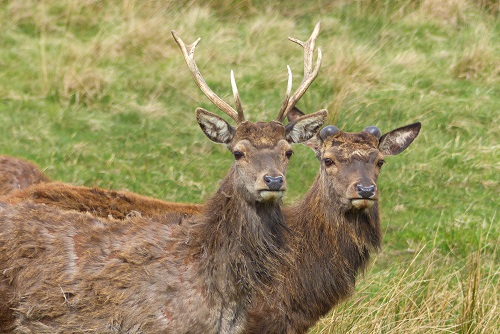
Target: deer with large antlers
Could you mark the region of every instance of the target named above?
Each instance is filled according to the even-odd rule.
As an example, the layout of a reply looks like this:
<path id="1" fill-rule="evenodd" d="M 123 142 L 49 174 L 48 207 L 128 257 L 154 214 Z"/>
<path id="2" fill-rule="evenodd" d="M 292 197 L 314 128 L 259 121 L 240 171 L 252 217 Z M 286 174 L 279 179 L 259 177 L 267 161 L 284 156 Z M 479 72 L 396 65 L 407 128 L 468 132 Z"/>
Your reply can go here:
<path id="1" fill-rule="evenodd" d="M 292 152 L 290 145 L 310 139 L 317 131 L 327 115 L 324 110 L 303 117 L 284 126 L 282 120 L 304 93 L 318 72 L 322 54 L 318 51 L 318 63 L 290 99 L 291 81 L 290 69 L 286 98 L 275 122 L 253 122 L 245 121 L 233 74 L 231 79 L 237 107 L 237 112 L 214 94 L 202 78 L 194 60 L 194 50 L 199 40 L 186 46 L 174 31 L 173 33 L 196 83 L 210 100 L 238 124 L 235 128 L 218 116 L 202 109 L 196 111 L 197 120 L 205 134 L 213 141 L 225 144 L 236 160 L 216 193 L 204 204 L 202 213 L 188 218 L 178 213 L 152 219 L 134 217 L 125 224 L 121 221 L 99 219 L 90 215 L 27 202 L 15 205 L 0 204 L 0 293 L 4 298 L 0 299 L 0 331 L 5 333 L 22 332 L 51 333 L 157 333 L 237 333 L 243 331 L 249 301 L 270 282 L 281 279 L 275 269 L 280 268 L 288 261 L 283 241 L 287 232 L 280 206 L 280 199 L 286 188 L 285 172 Z M 304 48 L 304 53 L 313 52 L 313 47 Z"/>

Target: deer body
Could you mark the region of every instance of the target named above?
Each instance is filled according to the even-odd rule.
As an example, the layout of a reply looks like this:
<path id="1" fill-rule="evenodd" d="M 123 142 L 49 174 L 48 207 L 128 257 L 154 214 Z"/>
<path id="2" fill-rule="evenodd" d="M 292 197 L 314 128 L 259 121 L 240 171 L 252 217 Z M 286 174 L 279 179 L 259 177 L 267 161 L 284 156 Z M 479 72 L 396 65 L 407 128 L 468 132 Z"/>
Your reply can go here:
<path id="1" fill-rule="evenodd" d="M 214 320 L 207 316 L 210 305 L 203 296 L 201 277 L 197 277 L 194 256 L 183 242 L 195 241 L 187 237 L 189 229 L 180 229 L 173 226 L 168 228 L 154 221 L 142 220 L 138 221 L 130 220 L 127 224 L 98 220 L 88 215 L 66 212 L 30 203 L 13 207 L 1 207 L 2 228 L 0 246 L 2 277 L 0 288 L 3 297 L 0 303 L 0 332 L 5 333 L 23 332 L 44 333 L 109 333 L 176 332 L 188 332 L 192 325 L 205 329 L 216 328 Z M 199 319 L 206 322 L 193 324 L 193 320 L 170 312 L 173 305 L 182 310 L 189 310 L 189 301 L 204 316 Z"/>
<path id="2" fill-rule="evenodd" d="M 268 189 L 261 174 L 283 173 L 287 166 L 289 145 L 285 138 L 286 128 L 277 122 L 252 124 L 247 121 L 235 130 L 235 144 L 228 144 L 245 152 L 247 156 L 236 161 L 217 192 L 205 205 L 203 213 L 188 218 L 182 215 L 169 215 L 152 218 L 131 218 L 128 223 L 96 218 L 89 215 L 26 202 L 16 205 L 3 205 L 0 214 L 0 292 L 7 297 L 0 300 L 0 331 L 7 333 L 23 330 L 41 333 L 114 333 L 119 332 L 136 333 L 237 333 L 242 330 L 246 315 L 246 308 L 254 293 L 268 282 L 276 279 L 274 268 L 280 267 L 286 259 L 282 241 L 285 229 L 280 208 L 280 196 L 267 194 L 276 192 Z M 266 171 L 259 163 L 252 164 L 252 155 L 271 169 Z M 255 133 L 260 133 L 265 128 L 266 138 L 250 138 Z"/>

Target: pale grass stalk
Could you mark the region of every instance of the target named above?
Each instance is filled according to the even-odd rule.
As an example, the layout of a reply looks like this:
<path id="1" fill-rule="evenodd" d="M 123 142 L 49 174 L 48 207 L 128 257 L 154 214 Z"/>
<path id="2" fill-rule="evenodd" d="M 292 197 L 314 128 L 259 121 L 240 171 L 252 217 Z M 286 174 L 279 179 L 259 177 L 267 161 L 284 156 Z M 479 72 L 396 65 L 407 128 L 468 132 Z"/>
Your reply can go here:
<path id="1" fill-rule="evenodd" d="M 386 334 L 407 333 L 441 333 L 482 334 L 491 333 L 492 328 L 500 328 L 500 322 L 497 316 L 500 295 L 498 287 L 499 271 L 495 266 L 497 249 L 491 255 L 484 249 L 473 251 L 469 256 L 466 263 L 456 267 L 457 261 L 450 255 L 443 256 L 436 248 L 426 252 L 424 245 L 407 264 L 397 264 L 393 267 L 376 273 L 370 271 L 365 278 L 361 278 L 357 292 L 350 301 L 333 311 L 331 315 L 322 320 L 311 333 L 382 333 Z"/>

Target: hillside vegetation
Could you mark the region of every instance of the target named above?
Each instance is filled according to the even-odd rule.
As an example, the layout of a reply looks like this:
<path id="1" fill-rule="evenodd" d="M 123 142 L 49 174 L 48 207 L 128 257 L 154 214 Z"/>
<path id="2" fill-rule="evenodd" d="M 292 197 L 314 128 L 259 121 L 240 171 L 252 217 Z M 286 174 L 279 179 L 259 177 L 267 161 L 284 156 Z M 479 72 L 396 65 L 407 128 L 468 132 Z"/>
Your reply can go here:
<path id="1" fill-rule="evenodd" d="M 128 190 L 168 200 L 201 203 L 213 192 L 233 161 L 227 149 L 210 142 L 201 132 L 193 115 L 197 106 L 218 112 L 197 88 L 169 31 L 176 30 L 187 44 L 201 37 L 196 53 L 197 64 L 210 87 L 232 105 L 229 71 L 234 70 L 246 116 L 252 121 L 275 119 L 286 89 L 286 65 L 291 65 L 295 88 L 302 78 L 302 49 L 287 39 L 288 35 L 305 41 L 317 21 L 321 21 L 321 31 L 317 45 L 322 48 L 324 60 L 320 74 L 298 105 L 305 113 L 328 108 L 329 122 L 346 131 L 359 131 L 369 125 L 377 125 L 385 132 L 416 121 L 422 122 L 422 131 L 414 143 L 401 155 L 387 158 L 379 180 L 385 244 L 368 271 L 360 279 L 355 295 L 318 324 L 311 333 L 500 333 L 500 262 L 499 257 L 500 223 L 498 217 L 500 177 L 500 45 L 499 2 L 492 0 L 402 0 L 312 1 L 213 0 L 198 1 L 0 0 L 0 153 L 34 160 L 51 178 L 74 184 Z M 318 161 L 306 146 L 296 146 L 288 174 L 289 188 L 285 202 L 292 203 L 306 191 L 318 171 Z"/>

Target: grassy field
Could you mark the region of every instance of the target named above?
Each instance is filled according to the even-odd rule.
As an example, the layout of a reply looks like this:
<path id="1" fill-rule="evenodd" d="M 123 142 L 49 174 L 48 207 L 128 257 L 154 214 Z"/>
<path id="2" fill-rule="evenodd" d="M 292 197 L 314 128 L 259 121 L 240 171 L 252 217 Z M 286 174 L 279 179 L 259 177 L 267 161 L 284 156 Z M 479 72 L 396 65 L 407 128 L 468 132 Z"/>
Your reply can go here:
<path id="1" fill-rule="evenodd" d="M 233 161 L 227 149 L 212 143 L 200 131 L 194 117 L 196 106 L 217 111 L 197 88 L 169 31 L 175 29 L 187 44 L 201 37 L 196 53 L 197 64 L 211 88 L 225 100 L 232 104 L 229 71 L 234 69 L 246 115 L 251 120 L 272 120 L 278 112 L 286 86 L 286 64 L 291 66 L 297 85 L 302 75 L 302 49 L 287 40 L 288 35 L 305 40 L 318 20 L 323 25 L 318 42 L 325 56 L 320 74 L 298 106 L 308 113 L 327 107 L 330 122 L 347 131 L 358 131 L 368 125 L 378 125 L 384 132 L 419 120 L 423 124 L 420 136 L 402 155 L 388 158 L 379 179 L 385 244 L 368 271 L 360 278 L 356 295 L 321 321 L 311 333 L 500 333 L 500 223 L 498 218 L 500 169 L 500 45 L 499 4 L 495 0 L 303 1 L 221 0 L 192 1 L 0 0 L 0 154 L 24 157 L 37 163 L 51 178 L 75 184 L 129 190 L 163 199 L 201 203 L 213 192 Z M 319 168 L 311 150 L 297 145 L 288 174 L 290 184 L 286 202 L 292 202 L 304 194 Z"/>

